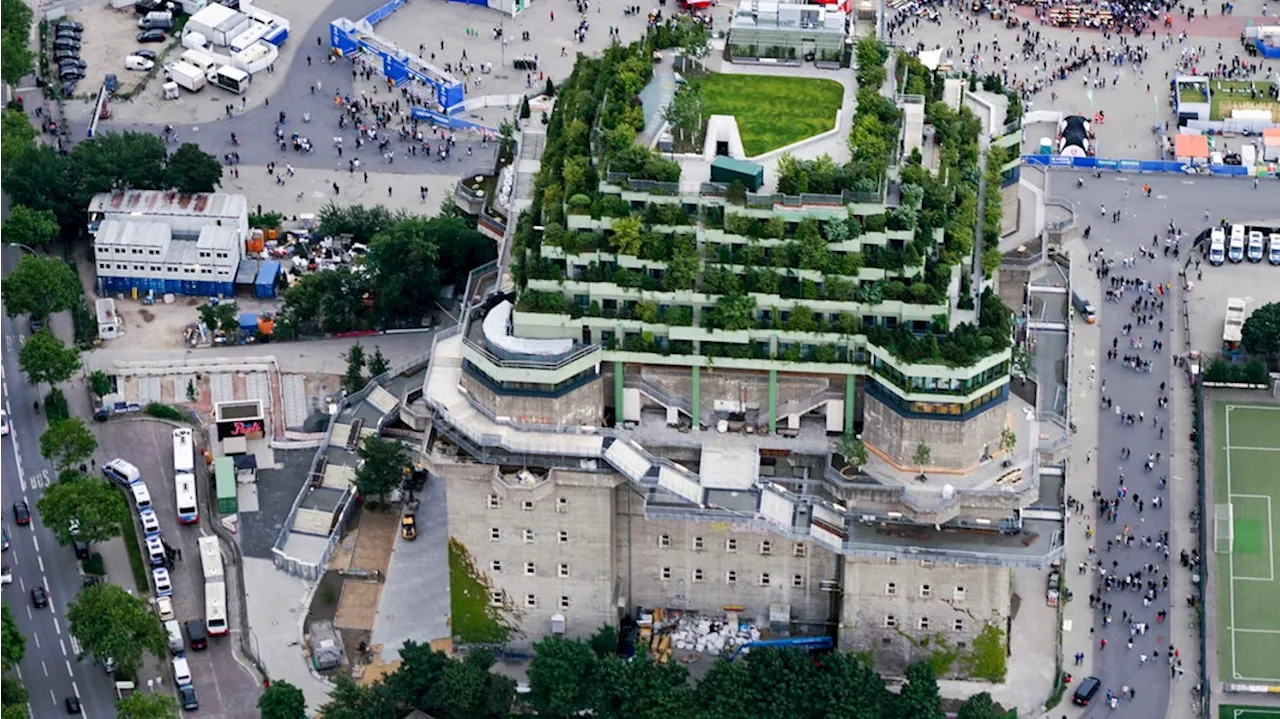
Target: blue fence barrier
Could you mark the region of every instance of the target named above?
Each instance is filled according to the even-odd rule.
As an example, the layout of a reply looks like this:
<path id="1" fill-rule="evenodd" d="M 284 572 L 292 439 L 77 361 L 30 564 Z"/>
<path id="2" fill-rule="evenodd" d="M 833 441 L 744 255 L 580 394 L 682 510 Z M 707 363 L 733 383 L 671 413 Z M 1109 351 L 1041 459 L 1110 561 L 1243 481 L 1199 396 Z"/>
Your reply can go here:
<path id="1" fill-rule="evenodd" d="M 409 114 L 415 119 L 428 121 L 440 126 L 456 130 L 480 132 L 490 134 L 496 134 L 497 130 L 483 125 L 447 115 L 418 106 L 412 106 Z"/>
<path id="2" fill-rule="evenodd" d="M 1248 168 L 1236 165 L 1212 165 L 1193 167 L 1190 163 L 1173 161 L 1147 161 L 1054 155 L 1024 155 L 1021 160 L 1027 165 L 1041 167 L 1092 169 L 1137 173 L 1162 173 L 1195 174 L 1206 170 L 1213 175 L 1248 176 Z"/>
<path id="3" fill-rule="evenodd" d="M 407 2 L 405 0 L 392 0 L 375 10 L 364 18 L 372 27 L 392 14 Z"/>

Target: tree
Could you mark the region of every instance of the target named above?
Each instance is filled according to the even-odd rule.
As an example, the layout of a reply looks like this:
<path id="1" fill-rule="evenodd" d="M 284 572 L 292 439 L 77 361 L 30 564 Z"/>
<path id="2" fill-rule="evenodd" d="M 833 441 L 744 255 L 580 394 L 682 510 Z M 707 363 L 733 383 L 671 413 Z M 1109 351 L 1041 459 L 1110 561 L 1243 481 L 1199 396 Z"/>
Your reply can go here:
<path id="1" fill-rule="evenodd" d="M 83 290 L 73 269 L 64 261 L 51 257 L 24 255 L 16 267 L 4 280 L 4 301 L 6 313 L 11 318 L 21 314 L 28 314 L 35 318 L 44 319 L 53 313 L 70 309 L 83 296 Z"/>
<path id="2" fill-rule="evenodd" d="M 470 272 L 477 267 L 497 258 L 497 245 L 458 217 L 439 216 L 426 220 L 426 232 L 437 247 L 438 259 L 437 263 L 439 278 L 442 283 L 460 285 L 464 284 Z"/>
<path id="3" fill-rule="evenodd" d="M 363 685 L 357 684 L 348 674 L 339 674 L 334 677 L 332 690 L 329 695 L 329 702 L 321 707 L 319 714 L 328 719 L 397 719 L 400 715 L 397 705 L 384 684 Z"/>
<path id="4" fill-rule="evenodd" d="M 868 451 L 863 441 L 852 433 L 852 428 L 846 428 L 846 432 L 839 441 L 837 450 L 851 468 L 857 471 L 868 463 Z"/>
<path id="5" fill-rule="evenodd" d="M 90 543 L 107 541 L 122 534 L 124 528 L 130 520 L 130 510 L 122 493 L 105 481 L 69 472 L 66 478 L 49 485 L 37 503 L 37 508 L 46 527 L 51 528 L 60 543 L 65 546 L 78 539 Z M 72 531 L 73 522 L 78 529 Z"/>
<path id="6" fill-rule="evenodd" d="M 0 702 L 5 707 L 17 706 L 23 709 L 21 716 L 26 717 L 25 709 L 29 699 L 29 695 L 21 680 L 15 677 L 4 677 L 0 682 Z"/>
<path id="7" fill-rule="evenodd" d="M 264 691 L 260 696 L 257 705 L 261 713 L 261 719 L 306 719 L 306 701 L 303 692 L 297 687 L 286 681 L 274 680 Z"/>
<path id="8" fill-rule="evenodd" d="M 1001 434 L 999 446 L 1002 451 L 1012 453 L 1017 444 L 1017 435 L 1008 427 L 1001 429 Z"/>
<path id="9" fill-rule="evenodd" d="M 119 585 L 103 583 L 86 587 L 67 605 L 67 616 L 71 633 L 78 639 L 81 649 L 80 659 L 89 653 L 98 658 L 111 657 L 126 675 L 136 671 L 144 650 L 161 660 L 168 656 L 168 639 L 166 631 L 145 601 L 130 594 Z M 138 717 L 149 717 L 153 715 L 139 713 Z"/>
<path id="10" fill-rule="evenodd" d="M 377 436 L 371 436 L 364 439 L 357 452 L 360 462 L 355 478 L 356 486 L 363 495 L 381 497 L 401 484 L 403 480 L 405 467 L 409 465 L 404 445 L 395 440 L 387 440 Z"/>
<path id="11" fill-rule="evenodd" d="M 347 368 L 342 380 L 342 386 L 349 393 L 356 393 L 365 386 L 367 380 L 363 373 L 366 362 L 363 346 L 356 344 L 351 346 L 346 355 Z"/>
<path id="12" fill-rule="evenodd" d="M 30 336 L 19 352 L 19 364 L 33 384 L 47 383 L 52 386 L 70 379 L 81 366 L 79 351 L 75 348 L 68 348 L 48 330 L 43 330 Z"/>
<path id="13" fill-rule="evenodd" d="M 115 383 L 111 377 L 101 370 L 94 370 L 89 377 L 90 389 L 95 397 L 101 398 L 115 391 Z"/>
<path id="14" fill-rule="evenodd" d="M 920 468 L 921 476 L 924 477 L 924 467 L 930 462 L 931 456 L 931 447 L 921 439 L 917 444 L 913 454 L 913 460 Z"/>
<path id="15" fill-rule="evenodd" d="M 928 662 L 921 661 L 909 666 L 906 671 L 906 681 L 898 698 L 898 716 L 909 717 L 916 719 L 943 719 L 944 715 L 940 706 L 940 696 L 933 668 Z"/>
<path id="16" fill-rule="evenodd" d="M 548 636 L 533 644 L 534 655 L 527 672 L 529 684 L 528 700 L 538 713 L 556 716 L 572 716 L 587 710 L 593 706 L 598 680 L 596 673 L 597 658 L 591 647 L 585 643 L 556 636 Z"/>
<path id="17" fill-rule="evenodd" d="M 95 194 L 121 189 L 165 189 L 165 167 L 167 156 L 165 144 L 157 135 L 132 131 L 104 133 L 77 145 L 71 155 L 71 167 L 76 183 L 74 197 L 80 208 L 86 207 Z"/>
<path id="18" fill-rule="evenodd" d="M 610 624 L 604 624 L 598 631 L 591 635 L 588 643 L 594 654 L 599 658 L 611 655 L 617 652 L 619 644 L 619 635 L 617 629 Z"/>
<path id="19" fill-rule="evenodd" d="M 184 143 L 173 154 L 168 157 L 165 169 L 165 184 L 183 193 L 194 193 L 213 192 L 221 183 L 223 168 L 217 158 L 201 150 L 199 146 L 193 143 Z"/>
<path id="20" fill-rule="evenodd" d="M 1245 350 L 1252 354 L 1261 356 L 1272 362 L 1280 358 L 1280 302 L 1272 302 L 1257 308 L 1245 321 L 1241 333 L 1242 344 Z"/>
<path id="21" fill-rule="evenodd" d="M 34 55 L 27 46 L 32 22 L 33 14 L 29 6 L 21 0 L 4 0 L 0 13 L 4 19 L 0 23 L 0 78 L 6 84 L 17 87 L 22 79 L 34 71 Z"/>
<path id="22" fill-rule="evenodd" d="M 52 460 L 59 470 L 75 467 L 92 455 L 98 446 L 96 439 L 79 417 L 73 417 L 51 423 L 40 438 L 41 455 L 46 459 Z"/>
<path id="23" fill-rule="evenodd" d="M 344 208 L 331 201 L 323 207 L 318 215 L 317 235 L 324 237 L 338 237 L 349 234 L 353 242 L 368 244 L 374 236 L 387 229 L 400 217 L 381 205 L 371 207 L 360 205 L 353 205 Z"/>
<path id="24" fill-rule="evenodd" d="M 37 129 L 32 125 L 23 111 L 5 109 L 0 116 L 0 167 L 7 183 L 9 165 L 14 161 L 24 152 L 36 149 L 35 140 L 38 135 Z M 13 0 L 5 0 L 7 4 Z"/>
<path id="25" fill-rule="evenodd" d="M 50 210 L 34 210 L 23 205 L 13 205 L 9 218 L 3 221 L 2 232 L 6 243 L 20 243 L 35 248 L 45 247 L 59 236 L 60 230 L 55 214 Z"/>
<path id="26" fill-rule="evenodd" d="M 380 346 L 375 346 L 375 352 L 368 362 L 369 373 L 371 377 L 376 377 L 384 374 L 390 371 L 390 364 L 383 354 L 381 353 Z"/>
<path id="27" fill-rule="evenodd" d="M 13 202 L 35 209 L 48 209 L 54 212 L 62 229 L 83 227 L 85 223 L 84 204 L 78 204 L 70 157 L 58 154 L 48 144 L 32 147 L 16 147 L 13 155 L 5 154 L 3 173 L 5 188 L 9 193 Z"/>
<path id="28" fill-rule="evenodd" d="M 697 88 L 686 86 L 676 93 L 668 107 L 663 110 L 663 118 L 678 132 L 681 142 L 697 143 L 702 124 L 703 110 L 701 94 Z"/>
<path id="29" fill-rule="evenodd" d="M 376 291 L 375 308 L 383 322 L 417 324 L 437 300 L 440 283 L 438 247 L 433 238 L 432 226 L 427 220 L 417 217 L 400 217 L 393 225 L 373 236 L 365 262 L 366 273 Z"/>
<path id="30" fill-rule="evenodd" d="M 1016 711 L 1008 712 L 1001 711 L 988 692 L 982 692 L 968 698 L 960 708 L 957 714 L 957 719 L 1016 719 Z"/>
<path id="31" fill-rule="evenodd" d="M 615 655 L 602 660 L 599 667 L 600 677 L 593 715 L 606 719 L 664 719 L 689 715 L 693 708 L 693 694 L 688 682 L 688 670 L 680 663 L 661 663 L 639 656 L 627 660 Z"/>
<path id="32" fill-rule="evenodd" d="M 0 652 L 2 656 L 3 670 L 7 671 L 11 667 L 20 663 L 25 653 L 25 638 L 17 624 L 8 604 L 4 603 L 0 612 Z"/>
<path id="33" fill-rule="evenodd" d="M 167 693 L 151 693 L 135 692 L 129 696 L 124 698 L 117 702 L 117 713 L 118 719 L 178 719 L 179 715 L 177 700 Z"/>
<path id="34" fill-rule="evenodd" d="M 641 246 L 641 239 L 640 235 L 642 226 L 641 218 L 637 216 L 629 216 L 627 217 L 614 219 L 612 223 L 613 234 L 610 238 L 610 246 L 614 252 L 620 255 L 637 256 Z"/>

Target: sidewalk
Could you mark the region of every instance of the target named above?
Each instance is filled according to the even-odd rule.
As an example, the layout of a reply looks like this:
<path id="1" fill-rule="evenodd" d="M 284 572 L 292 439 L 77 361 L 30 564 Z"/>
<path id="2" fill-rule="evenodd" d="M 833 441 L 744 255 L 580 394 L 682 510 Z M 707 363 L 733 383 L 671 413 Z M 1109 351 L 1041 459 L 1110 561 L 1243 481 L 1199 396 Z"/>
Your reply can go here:
<path id="1" fill-rule="evenodd" d="M 273 680 L 287 681 L 302 690 L 306 699 L 309 715 L 314 715 L 326 701 L 331 687 L 312 672 L 301 646 L 303 626 L 314 586 L 276 570 L 271 560 L 245 557 L 242 565 L 252 647 L 262 665 Z"/>

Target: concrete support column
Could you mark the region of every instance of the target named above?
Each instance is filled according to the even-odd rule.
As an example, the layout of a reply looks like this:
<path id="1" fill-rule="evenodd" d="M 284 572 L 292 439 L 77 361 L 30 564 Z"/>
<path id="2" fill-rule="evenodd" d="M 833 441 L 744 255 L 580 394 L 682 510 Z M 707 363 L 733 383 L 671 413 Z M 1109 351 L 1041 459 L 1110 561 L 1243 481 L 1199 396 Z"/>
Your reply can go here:
<path id="1" fill-rule="evenodd" d="M 691 389 L 691 400 L 692 430 L 695 432 L 699 431 L 700 425 L 700 366 L 696 365 L 692 366 Z"/>
<path id="2" fill-rule="evenodd" d="M 614 374 L 615 410 L 615 424 L 619 426 L 621 425 L 624 409 L 624 363 L 621 361 L 615 361 Z"/>
<path id="3" fill-rule="evenodd" d="M 855 375 L 851 374 L 846 376 L 846 382 L 844 406 L 844 435 L 849 436 L 853 436 L 854 418 L 854 407 L 856 380 Z"/>
<path id="4" fill-rule="evenodd" d="M 777 427 L 777 370 L 772 368 L 769 372 L 769 392 L 768 403 L 769 421 L 768 426 L 770 434 L 775 434 Z"/>

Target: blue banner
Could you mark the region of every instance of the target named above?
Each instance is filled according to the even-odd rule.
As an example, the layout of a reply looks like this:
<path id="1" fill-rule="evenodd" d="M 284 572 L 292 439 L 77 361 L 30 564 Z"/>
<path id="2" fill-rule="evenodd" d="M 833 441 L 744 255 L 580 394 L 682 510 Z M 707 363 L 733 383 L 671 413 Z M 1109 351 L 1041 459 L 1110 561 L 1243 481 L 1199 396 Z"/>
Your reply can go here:
<path id="1" fill-rule="evenodd" d="M 405 4 L 406 0 L 392 0 L 375 10 L 363 19 L 373 26 L 385 19 Z"/>
<path id="2" fill-rule="evenodd" d="M 1115 159 L 1053 155 L 1024 155 L 1021 160 L 1028 165 L 1042 167 L 1093 169 L 1133 173 L 1171 173 L 1186 174 L 1194 171 L 1190 163 L 1171 161 L 1145 161 L 1125 159 Z M 1246 175 L 1247 169 L 1237 166 L 1214 165 L 1208 167 L 1213 174 L 1236 175 Z"/>
<path id="3" fill-rule="evenodd" d="M 430 121 L 436 125 L 456 130 L 485 132 L 486 133 L 496 133 L 495 129 L 472 122 L 453 117 L 420 107 L 415 106 L 410 108 L 410 114 L 414 119 Z"/>

